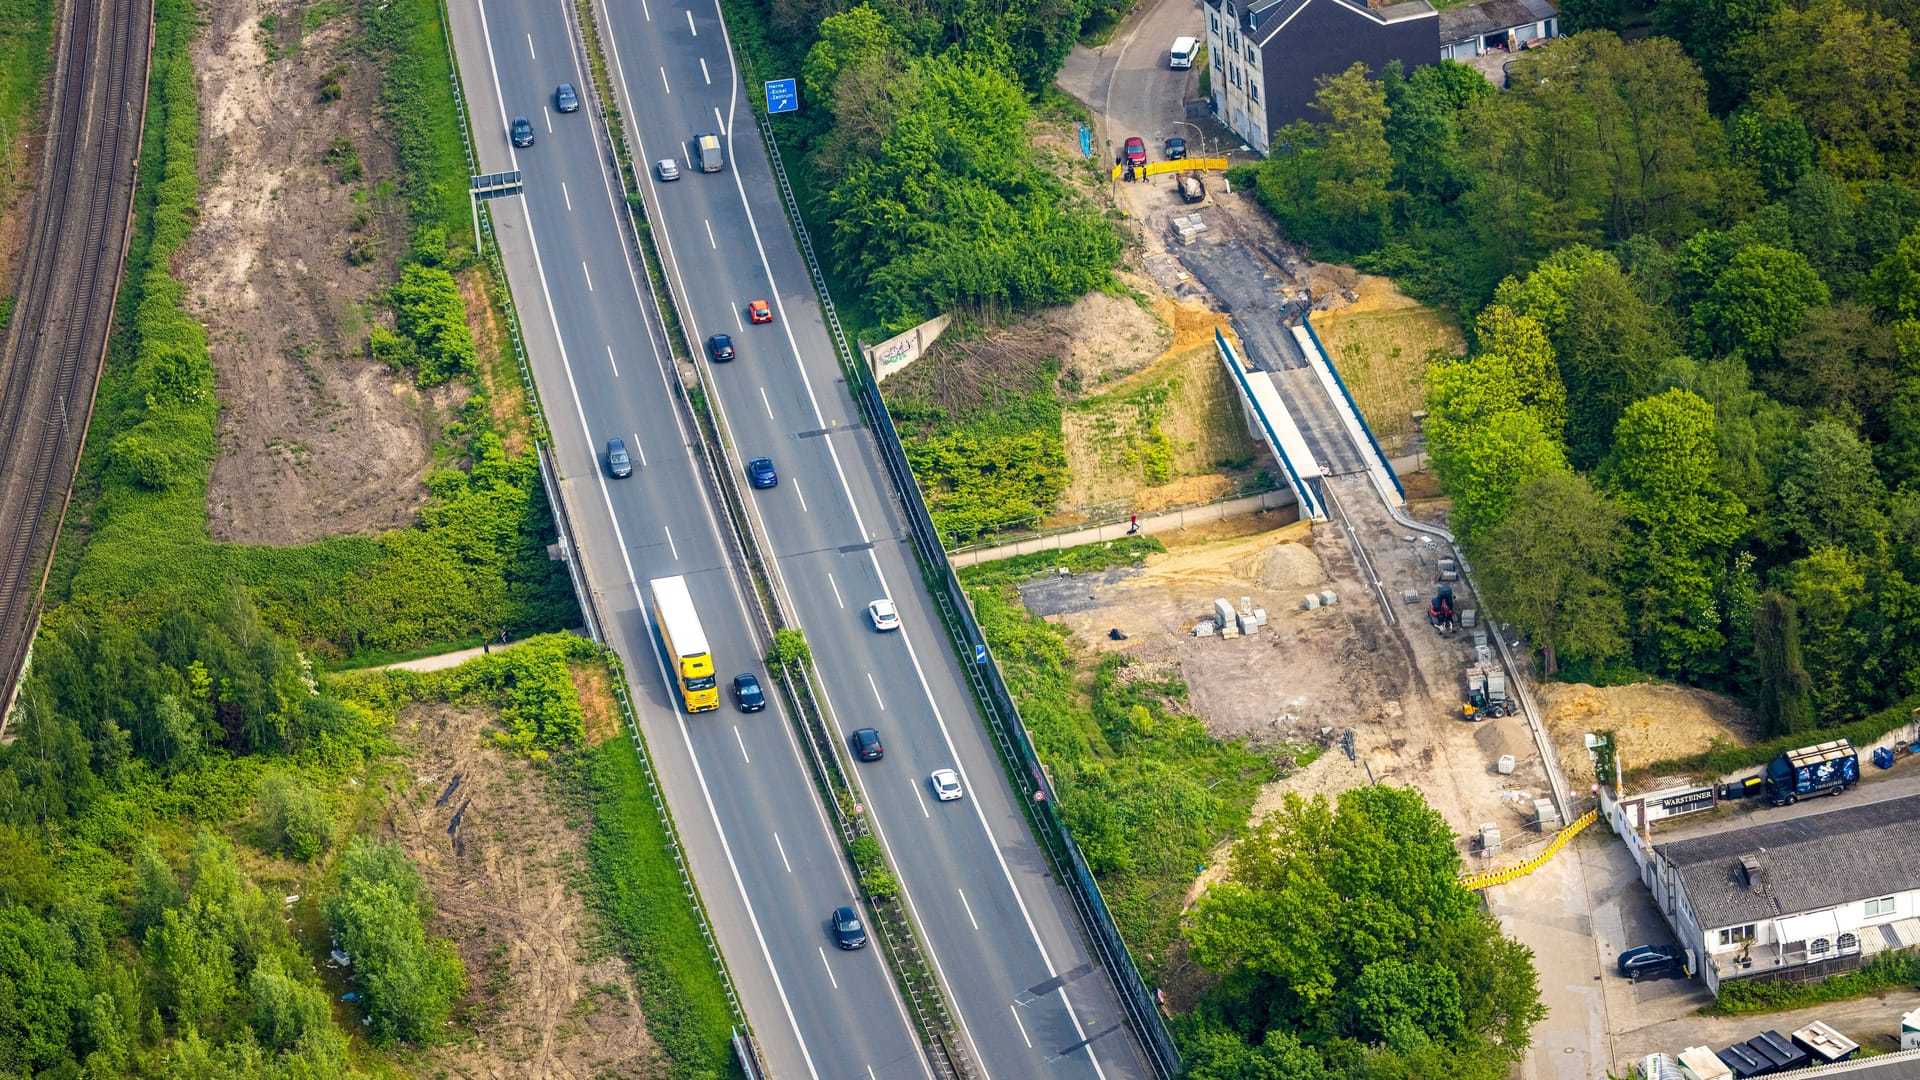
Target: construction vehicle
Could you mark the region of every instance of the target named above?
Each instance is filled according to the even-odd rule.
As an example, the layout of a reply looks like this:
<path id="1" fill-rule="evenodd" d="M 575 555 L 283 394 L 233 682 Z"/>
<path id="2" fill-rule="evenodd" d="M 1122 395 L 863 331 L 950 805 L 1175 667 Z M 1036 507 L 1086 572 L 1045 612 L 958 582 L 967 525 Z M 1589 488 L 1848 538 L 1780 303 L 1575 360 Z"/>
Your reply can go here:
<path id="1" fill-rule="evenodd" d="M 1458 618 L 1455 608 L 1454 595 L 1451 586 L 1441 585 L 1438 589 L 1436 595 L 1429 605 L 1429 624 L 1444 634 L 1450 633 L 1458 628 Z"/>
<path id="2" fill-rule="evenodd" d="M 1178 176 L 1177 185 L 1183 201 L 1190 204 L 1202 202 L 1206 197 L 1205 181 L 1197 170 L 1182 171 Z"/>
<path id="3" fill-rule="evenodd" d="M 1489 716 L 1496 717 L 1511 715 L 1515 710 L 1515 703 L 1507 692 L 1504 668 L 1489 664 L 1475 664 L 1467 669 L 1468 696 L 1462 708 L 1464 719 L 1473 720 Z"/>
<path id="4" fill-rule="evenodd" d="M 1837 739 L 1785 752 L 1768 765 L 1765 774 L 1765 792 L 1773 806 L 1791 805 L 1800 798 L 1820 794 L 1838 795 L 1859 781 L 1858 755 L 1848 739 Z"/>

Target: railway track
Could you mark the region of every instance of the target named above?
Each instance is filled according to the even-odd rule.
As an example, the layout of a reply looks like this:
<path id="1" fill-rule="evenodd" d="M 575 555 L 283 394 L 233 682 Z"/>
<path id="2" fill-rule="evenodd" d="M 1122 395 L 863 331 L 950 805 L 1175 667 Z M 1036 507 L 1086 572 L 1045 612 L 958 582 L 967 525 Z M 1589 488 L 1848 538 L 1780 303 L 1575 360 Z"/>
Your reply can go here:
<path id="1" fill-rule="evenodd" d="M 130 234 L 136 163 L 143 131 L 151 44 L 152 0 L 65 0 L 57 40 L 46 145 L 38 176 L 14 312 L 0 349 L 0 700 L 10 706 L 38 621 L 41 599 L 92 409 Z"/>

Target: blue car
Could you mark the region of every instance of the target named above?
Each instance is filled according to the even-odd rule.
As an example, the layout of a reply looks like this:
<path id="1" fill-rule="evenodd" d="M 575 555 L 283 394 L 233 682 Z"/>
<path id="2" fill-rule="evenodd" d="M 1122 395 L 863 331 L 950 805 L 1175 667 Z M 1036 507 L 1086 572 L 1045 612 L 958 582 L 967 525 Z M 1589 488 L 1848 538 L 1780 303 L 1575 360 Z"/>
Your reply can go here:
<path id="1" fill-rule="evenodd" d="M 555 96 L 555 102 L 557 110 L 562 113 L 571 113 L 578 110 L 580 106 L 574 87 L 568 83 L 560 83 L 556 89 Z"/>
<path id="2" fill-rule="evenodd" d="M 751 486 L 756 489 L 766 489 L 775 487 L 779 483 L 772 459 L 765 457 L 757 457 L 747 463 L 747 473 Z"/>

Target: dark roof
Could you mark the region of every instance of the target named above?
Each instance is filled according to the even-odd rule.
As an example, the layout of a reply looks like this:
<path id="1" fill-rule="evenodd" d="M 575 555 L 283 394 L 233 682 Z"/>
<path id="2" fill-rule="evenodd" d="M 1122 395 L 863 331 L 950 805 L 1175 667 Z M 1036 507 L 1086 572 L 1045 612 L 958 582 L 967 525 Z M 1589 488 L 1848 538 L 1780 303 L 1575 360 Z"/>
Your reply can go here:
<path id="1" fill-rule="evenodd" d="M 1703 930 L 1813 911 L 1920 887 L 1920 860 L 1900 856 L 1910 851 L 1915 826 L 1920 823 L 1920 795 L 1912 795 L 1657 845 L 1657 851 L 1676 871 Z M 1762 867 L 1760 887 L 1748 888 L 1740 868 L 1741 857 L 1756 854 Z"/>
<path id="2" fill-rule="evenodd" d="M 1557 17 L 1558 11 L 1549 0 L 1481 0 L 1481 2 L 1447 9 L 1438 13 L 1440 41 L 1445 44 L 1504 31 L 1514 27 L 1531 24 Z"/>
<path id="3" fill-rule="evenodd" d="M 1250 25 L 1249 34 L 1258 35 L 1257 43 L 1264 46 L 1276 30 L 1314 0 L 1254 0 L 1246 7 L 1243 19 Z M 1364 0 L 1322 0 L 1345 8 L 1357 15 L 1369 17 L 1382 23 L 1393 23 L 1412 18 L 1431 17 L 1435 12 L 1429 0 L 1406 0 L 1379 7 L 1372 7 Z"/>
<path id="4" fill-rule="evenodd" d="M 1794 1074 L 1822 1080 L 1827 1077 L 1843 1075 L 1861 1080 L 1920 1080 L 1920 1051 L 1905 1051 L 1868 1058 L 1855 1058 L 1844 1062 Z"/>

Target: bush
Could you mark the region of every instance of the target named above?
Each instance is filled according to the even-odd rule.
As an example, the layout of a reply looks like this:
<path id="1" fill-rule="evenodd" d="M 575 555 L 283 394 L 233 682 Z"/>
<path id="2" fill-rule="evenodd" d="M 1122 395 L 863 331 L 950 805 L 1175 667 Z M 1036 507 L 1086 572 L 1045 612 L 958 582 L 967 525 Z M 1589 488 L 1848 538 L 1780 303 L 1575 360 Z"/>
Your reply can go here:
<path id="1" fill-rule="evenodd" d="M 257 803 L 257 814 L 272 849 L 301 861 L 310 861 L 327 848 L 332 836 L 332 823 L 324 801 L 313 788 L 286 774 L 275 773 L 268 776 L 262 783 Z"/>
<path id="2" fill-rule="evenodd" d="M 364 991 L 370 1030 L 376 1041 L 387 1044 L 397 1039 L 419 1044 L 437 1040 L 454 1003 L 465 990 L 464 967 L 450 941 L 429 941 L 425 930 L 426 900 L 419 872 L 397 846 L 356 838 L 343 857 L 338 891 L 326 902 L 326 919 L 353 963 L 355 980 Z"/>
<path id="3" fill-rule="evenodd" d="M 810 648 L 802 631 L 796 628 L 783 628 L 775 632 L 773 651 L 768 659 L 769 666 L 803 671 L 812 665 Z"/>
<path id="4" fill-rule="evenodd" d="M 452 275 L 445 268 L 410 263 L 401 268 L 401 280 L 388 291 L 388 301 L 393 308 L 399 330 L 411 338 L 417 350 L 417 380 L 422 387 L 436 386 L 454 378 L 477 374 L 477 351 L 466 321 L 466 306 Z"/>

